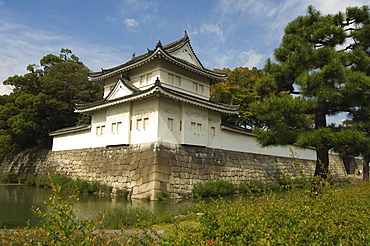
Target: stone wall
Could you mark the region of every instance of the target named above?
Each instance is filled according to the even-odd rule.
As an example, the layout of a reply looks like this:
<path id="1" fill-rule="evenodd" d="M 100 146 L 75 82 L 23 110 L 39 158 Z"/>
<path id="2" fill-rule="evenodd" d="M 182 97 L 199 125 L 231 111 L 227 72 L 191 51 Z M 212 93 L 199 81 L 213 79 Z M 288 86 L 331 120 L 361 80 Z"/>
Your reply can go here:
<path id="1" fill-rule="evenodd" d="M 93 180 L 112 186 L 116 189 L 126 188 L 130 190 L 133 198 L 145 198 L 156 199 L 156 194 L 162 191 L 167 191 L 173 198 L 189 194 L 195 184 L 211 180 L 221 179 L 230 181 L 236 184 L 250 180 L 256 180 L 269 181 L 281 173 L 288 175 L 294 178 L 303 175 L 312 177 L 315 167 L 315 162 L 311 160 L 296 160 L 298 159 L 255 154 L 194 146 L 182 145 L 158 142 L 146 144 L 60 151 L 41 151 L 37 153 L 24 153 L 13 156 L 9 155 L 0 167 L 0 173 L 10 172 L 19 174 L 26 173 L 37 173 L 43 175 L 50 173 L 59 173 L 68 175 L 74 178 L 79 178 L 92 181 Z M 346 177 L 346 172 L 340 156 L 330 155 L 330 174 L 336 177 Z"/>

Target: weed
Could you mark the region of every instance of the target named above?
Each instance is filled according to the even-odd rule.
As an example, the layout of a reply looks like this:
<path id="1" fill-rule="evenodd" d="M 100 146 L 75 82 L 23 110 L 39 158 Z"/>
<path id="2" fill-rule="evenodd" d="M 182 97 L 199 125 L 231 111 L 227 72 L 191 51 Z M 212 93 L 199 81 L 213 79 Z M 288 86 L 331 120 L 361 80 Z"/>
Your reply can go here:
<path id="1" fill-rule="evenodd" d="M 207 197 L 214 196 L 224 196 L 232 194 L 235 192 L 235 185 L 230 182 L 222 180 L 218 180 L 216 181 L 208 181 L 202 184 L 198 184 L 193 187 L 192 192 L 193 196 Z"/>
<path id="2" fill-rule="evenodd" d="M 0 183 L 18 183 L 18 176 L 16 174 L 10 173 L 4 173 L 0 175 Z"/>
<path id="3" fill-rule="evenodd" d="M 164 201 L 169 199 L 169 195 L 167 191 L 163 190 L 161 190 L 160 193 L 159 192 L 156 196 L 159 201 Z"/>

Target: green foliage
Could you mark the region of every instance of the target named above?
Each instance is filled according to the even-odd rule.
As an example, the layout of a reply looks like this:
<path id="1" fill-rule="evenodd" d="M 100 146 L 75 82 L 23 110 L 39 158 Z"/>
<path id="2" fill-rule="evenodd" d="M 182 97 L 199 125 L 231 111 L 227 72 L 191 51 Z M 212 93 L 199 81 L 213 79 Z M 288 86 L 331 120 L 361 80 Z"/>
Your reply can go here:
<path id="1" fill-rule="evenodd" d="M 114 229 L 118 229 L 124 227 L 139 227 L 143 225 L 153 225 L 156 220 L 156 216 L 150 211 L 146 209 L 142 208 L 131 208 L 127 209 L 119 208 L 115 208 L 107 214 L 103 221 L 105 227 L 113 228 Z"/>
<path id="2" fill-rule="evenodd" d="M 218 180 L 216 181 L 208 181 L 202 184 L 198 184 L 193 187 L 192 192 L 193 196 L 207 197 L 214 196 L 224 196 L 232 194 L 235 192 L 235 185 L 230 182 L 222 180 Z"/>
<path id="3" fill-rule="evenodd" d="M 246 181 L 239 184 L 238 186 L 238 190 L 240 194 L 244 194 L 257 193 L 265 192 L 270 190 L 268 185 L 264 182 L 259 180 L 249 180 L 251 181 Z"/>
<path id="4" fill-rule="evenodd" d="M 161 190 L 160 193 L 157 194 L 157 199 L 160 201 L 164 201 L 169 199 L 169 195 L 167 191 L 163 190 Z"/>
<path id="5" fill-rule="evenodd" d="M 52 188 L 50 185 L 50 178 L 56 183 L 62 187 L 63 191 L 70 192 L 77 190 L 80 193 L 91 193 L 103 195 L 110 195 L 112 191 L 112 187 L 98 183 L 97 181 L 88 181 L 77 178 L 75 180 L 68 176 L 59 174 L 58 173 L 48 176 L 50 177 L 40 175 L 32 174 L 25 174 L 19 175 L 8 173 L 4 174 L 0 175 L 0 183 L 16 183 L 25 184 L 30 186 L 34 186 Z M 125 190 L 121 190 L 121 197 L 126 198 L 128 191 L 124 189 Z"/>
<path id="6" fill-rule="evenodd" d="M 0 175 L 0 183 L 18 183 L 18 176 L 16 174 L 10 173 L 4 173 Z"/>
<path id="7" fill-rule="evenodd" d="M 262 71 L 255 68 L 251 69 L 244 67 L 239 67 L 232 70 L 228 69 L 218 70 L 220 72 L 224 72 L 228 74 L 228 78 L 226 81 L 222 82 L 212 85 L 210 89 L 211 99 L 222 103 L 235 105 L 239 105 L 239 115 L 234 115 L 224 116 L 223 119 L 224 123 L 234 124 L 243 127 L 253 127 L 255 119 L 251 113 L 249 108 L 249 104 L 257 100 L 258 96 L 252 89 L 255 83 L 261 79 L 262 75 Z"/>
<path id="8" fill-rule="evenodd" d="M 60 56 L 50 54 L 43 57 L 40 61 L 42 68 L 33 63 L 27 67 L 28 73 L 21 76 L 16 75 L 7 79 L 3 84 L 14 86 L 12 94 L 0 96 L 0 160 L 8 153 L 17 153 L 25 149 L 40 146 L 51 147 L 51 138 L 47 135 L 51 131 L 65 127 L 75 125 L 79 122 L 87 123 L 86 117 L 74 113 L 73 108 L 75 103 L 85 103 L 95 101 L 101 98 L 103 90 L 101 85 L 95 83 L 87 80 L 87 75 L 90 71 L 69 49 L 62 49 Z"/>
<path id="9" fill-rule="evenodd" d="M 285 34 L 280 45 L 274 52 L 276 63 L 268 61 L 264 69 L 264 76 L 253 88 L 261 98 L 257 101 L 251 103 L 250 108 L 252 114 L 259 118 L 254 131 L 257 135 L 258 140 L 263 146 L 276 145 L 285 145 L 294 143 L 304 147 L 310 146 L 316 148 L 317 156 L 317 162 L 315 174 L 327 179 L 327 173 L 329 162 L 328 153 L 330 149 L 339 149 L 344 146 L 364 146 L 366 142 L 364 138 L 360 133 L 349 126 L 345 128 L 327 124 L 327 117 L 346 112 L 357 112 L 362 106 L 367 104 L 370 87 L 369 66 L 362 61 L 370 61 L 369 44 L 366 40 L 369 36 L 370 20 L 369 8 L 365 6 L 361 8 L 348 8 L 346 14 L 340 13 L 333 15 L 323 15 L 312 6 L 307 9 L 307 15 L 298 17 L 285 28 Z M 368 122 L 370 118 L 366 115 L 361 119 Z M 350 27 L 355 24 L 354 28 Z"/>
<path id="10" fill-rule="evenodd" d="M 370 216 L 368 212 L 368 203 L 370 196 L 368 192 L 369 184 L 363 183 L 338 190 L 327 190 L 324 194 L 314 197 L 304 193 L 295 193 L 282 199 L 278 199 L 272 195 L 257 198 L 251 203 L 238 202 L 232 203 L 222 200 L 217 200 L 211 205 L 199 202 L 198 207 L 204 215 L 197 217 L 199 227 L 192 228 L 177 226 L 173 236 L 165 239 L 165 245 L 189 245 L 189 241 L 194 245 L 207 245 L 211 244 L 220 245 L 367 245 L 370 241 L 369 225 L 370 221 Z"/>

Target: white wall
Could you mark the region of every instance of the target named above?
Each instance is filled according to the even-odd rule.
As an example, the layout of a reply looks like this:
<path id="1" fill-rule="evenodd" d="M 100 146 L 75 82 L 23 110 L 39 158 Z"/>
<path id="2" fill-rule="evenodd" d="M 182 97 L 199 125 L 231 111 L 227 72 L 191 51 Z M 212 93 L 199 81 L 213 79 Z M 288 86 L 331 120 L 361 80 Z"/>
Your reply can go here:
<path id="1" fill-rule="evenodd" d="M 158 136 L 158 106 L 159 102 L 157 96 L 133 102 L 132 111 L 132 115 L 131 119 L 132 123 L 131 130 L 131 139 L 130 143 L 135 144 L 151 142 L 156 141 Z"/>
<path id="2" fill-rule="evenodd" d="M 91 146 L 91 137 L 90 130 L 86 130 L 78 132 L 61 135 L 58 135 L 53 137 L 53 144 L 52 149 L 53 151 L 57 151 L 75 149 L 79 149 L 90 148 Z"/>
<path id="3" fill-rule="evenodd" d="M 183 116 L 183 127 L 184 133 L 183 144 L 190 144 L 204 146 L 208 146 L 208 111 L 207 109 L 187 104 L 183 104 L 182 114 Z"/>
<path id="4" fill-rule="evenodd" d="M 107 134 L 106 139 L 106 145 L 129 144 L 130 124 L 130 102 L 125 104 L 121 104 L 112 106 L 107 108 L 106 125 L 107 129 L 106 134 Z"/>
<path id="5" fill-rule="evenodd" d="M 158 134 L 158 138 L 165 142 L 176 143 L 180 143 L 182 128 L 180 132 L 181 114 L 181 103 L 177 101 L 178 102 L 165 98 L 160 99 L 159 109 L 158 128 L 159 126 Z"/>
<path id="6" fill-rule="evenodd" d="M 103 110 L 94 111 L 92 115 L 91 114 L 92 119 L 91 126 L 91 147 L 102 147 L 106 146 L 106 144 L 107 132 L 109 128 L 106 123 L 106 109 L 101 109 Z"/>
<path id="7" fill-rule="evenodd" d="M 316 160 L 316 153 L 314 149 L 304 149 L 293 146 L 279 147 L 281 146 L 273 147 L 266 147 L 264 148 L 259 146 L 258 142 L 256 141 L 256 137 L 248 135 L 244 133 L 240 133 L 224 129 L 221 129 L 221 136 L 216 139 L 221 141 L 221 148 L 228 150 L 239 151 L 252 153 L 269 155 L 285 157 L 292 157 L 292 152 L 290 151 L 290 147 L 294 153 L 294 157 L 298 157 L 302 159 Z M 215 146 L 209 145 L 209 147 L 217 147 Z"/>

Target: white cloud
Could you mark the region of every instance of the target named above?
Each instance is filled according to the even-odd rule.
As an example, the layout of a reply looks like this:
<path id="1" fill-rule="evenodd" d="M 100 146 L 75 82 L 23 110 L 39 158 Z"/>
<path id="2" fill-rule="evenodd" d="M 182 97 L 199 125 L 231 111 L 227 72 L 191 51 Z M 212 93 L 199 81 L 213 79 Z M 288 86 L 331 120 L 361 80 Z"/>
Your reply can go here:
<path id="1" fill-rule="evenodd" d="M 218 25 L 208 24 L 203 24 L 200 29 L 200 32 L 205 34 L 209 33 L 212 34 L 216 34 L 220 41 L 225 41 L 225 39 L 223 31 Z"/>
<path id="2" fill-rule="evenodd" d="M 258 53 L 254 50 L 250 50 L 248 51 L 244 51 L 240 53 L 238 57 L 239 59 L 239 63 L 242 64 L 243 67 L 253 68 L 254 67 L 260 67 L 264 64 L 262 64 L 264 57 L 264 55 Z"/>
<path id="3" fill-rule="evenodd" d="M 135 28 L 139 25 L 138 21 L 137 21 L 134 19 L 126 18 L 124 21 L 125 25 L 130 28 Z"/>
<path id="4" fill-rule="evenodd" d="M 117 52 L 117 49 L 121 49 L 122 47 L 109 48 L 77 39 L 73 37 L 65 36 L 32 27 L 4 21 L 0 21 L 0 95 L 10 93 L 11 87 L 2 85 L 2 82 L 11 76 L 24 74 L 27 72 L 26 68 L 28 64 L 38 63 L 41 58 L 48 54 L 54 54 L 58 55 L 61 48 L 68 48 L 79 57 L 81 61 L 91 69 L 97 72 L 101 67 L 108 68 L 118 65 L 129 59 L 130 55 L 122 52 Z"/>
<path id="5" fill-rule="evenodd" d="M 334 14 L 340 12 L 338 11 L 345 12 L 346 8 L 352 6 L 352 7 L 357 6 L 369 5 L 369 0 L 350 0 L 352 1 L 344 0 L 328 0 L 324 1 L 320 0 L 311 0 L 309 5 L 313 5 L 316 9 L 320 10 L 323 14 Z"/>

